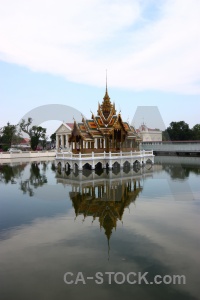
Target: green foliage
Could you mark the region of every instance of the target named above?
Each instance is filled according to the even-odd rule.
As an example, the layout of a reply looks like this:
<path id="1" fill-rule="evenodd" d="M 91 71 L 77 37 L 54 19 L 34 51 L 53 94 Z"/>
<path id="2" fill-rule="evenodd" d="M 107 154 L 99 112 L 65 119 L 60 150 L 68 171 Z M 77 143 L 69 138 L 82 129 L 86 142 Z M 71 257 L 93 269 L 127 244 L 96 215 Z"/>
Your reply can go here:
<path id="1" fill-rule="evenodd" d="M 196 124 L 192 129 L 190 129 L 188 124 L 183 121 L 178 121 L 180 122 L 171 122 L 169 127 L 164 131 L 163 132 L 163 141 L 177 141 L 196 140 L 200 140 L 200 124 Z"/>
<path id="2" fill-rule="evenodd" d="M 32 123 L 32 118 L 28 118 L 27 123 L 23 118 L 19 126 L 20 126 L 20 130 L 24 132 L 29 135 L 30 139 L 31 146 L 32 150 L 36 150 L 37 147 L 40 141 L 40 139 L 42 143 L 45 144 L 47 139 L 46 134 L 46 128 L 44 128 L 40 126 L 34 126 L 30 127 Z"/>
<path id="3" fill-rule="evenodd" d="M 170 138 L 167 130 L 166 130 L 162 132 L 162 140 L 165 141 L 170 141 Z"/>
<path id="4" fill-rule="evenodd" d="M 27 123 L 23 118 L 22 120 L 19 124 L 20 130 L 24 132 L 30 136 L 30 129 L 29 127 L 32 123 L 32 118 L 28 118 Z"/>
<path id="5" fill-rule="evenodd" d="M 193 136 L 194 140 L 200 140 L 200 124 L 196 124 L 193 128 L 192 130 L 193 132 Z"/>
<path id="6" fill-rule="evenodd" d="M 180 122 L 171 122 L 169 127 L 167 129 L 167 133 L 169 134 L 170 140 L 176 141 L 180 140 L 179 141 L 189 140 L 193 139 L 193 134 L 191 129 L 190 129 L 188 124 L 183 121 L 178 121 Z"/>
<path id="7" fill-rule="evenodd" d="M 56 140 L 56 133 L 54 133 L 50 136 L 51 142 L 55 142 Z"/>
<path id="8" fill-rule="evenodd" d="M 17 135 L 17 125 L 11 125 L 8 121 L 7 125 L 2 128 L 1 129 L 1 143 L 4 144 L 4 148 L 6 149 L 10 148 L 13 143 L 17 141 L 17 139 L 21 138 L 18 136 Z"/>
<path id="9" fill-rule="evenodd" d="M 37 147 L 40 141 L 40 139 L 45 140 L 46 140 L 46 128 L 44 128 L 40 126 L 32 126 L 32 128 L 30 130 L 31 146 L 32 149 L 35 150 L 36 150 Z"/>

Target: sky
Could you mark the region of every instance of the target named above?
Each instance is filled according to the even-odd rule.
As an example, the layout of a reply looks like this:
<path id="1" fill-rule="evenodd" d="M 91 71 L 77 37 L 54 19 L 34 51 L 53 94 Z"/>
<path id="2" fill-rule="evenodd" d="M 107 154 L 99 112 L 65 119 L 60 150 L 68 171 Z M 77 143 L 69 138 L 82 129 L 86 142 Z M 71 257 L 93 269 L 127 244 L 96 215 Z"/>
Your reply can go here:
<path id="1" fill-rule="evenodd" d="M 17 124 L 20 119 L 36 110 L 43 118 L 42 126 L 47 128 L 47 134 L 52 134 L 62 121 L 71 122 L 77 117 L 75 109 L 88 118 L 97 113 L 98 102 L 102 102 L 105 91 L 107 69 L 107 78 L 108 90 L 111 101 L 115 103 L 117 111 L 121 111 L 122 119 L 131 123 L 137 128 L 144 122 L 148 127 L 164 129 L 169 126 L 170 122 L 184 120 L 191 128 L 200 121 L 200 4 L 200 0 L 75 0 L 71 1 L 65 0 L 0 0 L 0 99 L 1 103 L 0 112 L 0 128 L 8 123 Z M 55 104 L 55 122 L 49 111 Z"/>

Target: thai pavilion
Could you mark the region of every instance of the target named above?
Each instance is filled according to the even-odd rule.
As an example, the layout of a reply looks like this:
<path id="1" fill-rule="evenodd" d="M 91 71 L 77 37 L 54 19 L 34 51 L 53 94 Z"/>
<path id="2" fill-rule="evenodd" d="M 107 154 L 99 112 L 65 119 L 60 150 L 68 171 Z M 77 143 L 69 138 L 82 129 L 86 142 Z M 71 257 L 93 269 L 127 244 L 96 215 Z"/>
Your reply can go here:
<path id="1" fill-rule="evenodd" d="M 134 128 L 127 123 L 123 121 L 120 113 L 116 114 L 115 104 L 111 103 L 106 84 L 106 89 L 102 104 L 98 104 L 97 115 L 92 114 L 91 119 L 87 119 L 83 118 L 81 123 L 77 123 L 75 120 L 68 142 L 69 142 L 70 151 L 74 153 L 88 153 L 95 152 L 93 153 L 110 152 L 115 152 L 123 151 L 125 152 L 133 150 L 138 150 L 139 143 L 141 139 L 137 134 Z"/>

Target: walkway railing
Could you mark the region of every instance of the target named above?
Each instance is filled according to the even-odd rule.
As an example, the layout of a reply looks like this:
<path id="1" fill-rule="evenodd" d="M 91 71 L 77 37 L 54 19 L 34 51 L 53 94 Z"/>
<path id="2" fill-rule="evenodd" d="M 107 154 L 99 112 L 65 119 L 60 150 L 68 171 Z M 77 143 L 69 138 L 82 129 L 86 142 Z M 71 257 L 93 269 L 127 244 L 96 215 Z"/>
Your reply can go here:
<path id="1" fill-rule="evenodd" d="M 117 158 L 128 157 L 126 158 L 136 157 L 153 156 L 153 150 L 149 151 L 142 150 L 140 151 L 120 152 L 112 153 L 114 152 L 105 153 L 107 152 L 101 153 L 97 153 L 91 152 L 93 153 L 82 154 L 81 152 L 78 154 L 74 154 L 71 152 L 57 152 L 56 154 L 56 158 L 64 158 L 79 159 L 81 160 L 86 159 L 105 158 Z"/>

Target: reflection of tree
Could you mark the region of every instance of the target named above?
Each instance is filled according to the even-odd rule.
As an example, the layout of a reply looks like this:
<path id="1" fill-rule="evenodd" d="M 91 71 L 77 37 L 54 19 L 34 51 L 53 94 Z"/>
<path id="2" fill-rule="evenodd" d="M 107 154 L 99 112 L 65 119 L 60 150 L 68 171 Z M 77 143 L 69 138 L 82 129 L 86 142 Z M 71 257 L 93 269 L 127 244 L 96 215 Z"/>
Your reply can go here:
<path id="1" fill-rule="evenodd" d="M 185 166 L 180 165 L 168 164 L 167 165 L 163 165 L 163 170 L 165 170 L 169 174 L 172 179 L 187 179 L 189 176 L 191 172 L 197 174 L 200 172 L 198 167 L 185 165 Z"/>
<path id="2" fill-rule="evenodd" d="M 42 164 L 42 168 L 43 174 L 41 174 L 41 171 L 38 165 L 38 163 L 32 163 L 31 166 L 30 171 L 30 175 L 29 179 L 25 180 L 26 181 L 21 181 L 21 185 L 20 187 L 24 194 L 28 192 L 29 196 L 33 196 L 34 194 L 33 189 L 35 189 L 42 186 L 46 183 L 47 183 L 47 178 L 45 174 L 46 172 L 47 165 L 44 161 Z"/>
<path id="3" fill-rule="evenodd" d="M 13 184 L 16 183 L 16 179 L 20 177 L 26 165 L 26 163 L 24 164 L 12 166 L 7 164 L 4 165 L 0 165 L 0 182 L 7 184 L 10 182 Z"/>
<path id="4" fill-rule="evenodd" d="M 75 212 L 76 216 L 83 215 L 84 219 L 88 216 L 93 216 L 93 223 L 97 218 L 100 224 L 100 228 L 104 228 L 105 234 L 107 238 L 109 247 L 109 241 L 112 234 L 113 229 L 116 229 L 118 220 L 122 221 L 122 218 L 125 208 L 129 207 L 130 204 L 135 201 L 139 194 L 142 190 L 140 183 L 140 179 L 133 179 L 135 178 L 126 179 L 120 178 L 120 180 L 116 180 L 97 181 L 93 184 L 79 182 L 79 183 L 72 185 L 72 192 L 69 193 Z"/>

